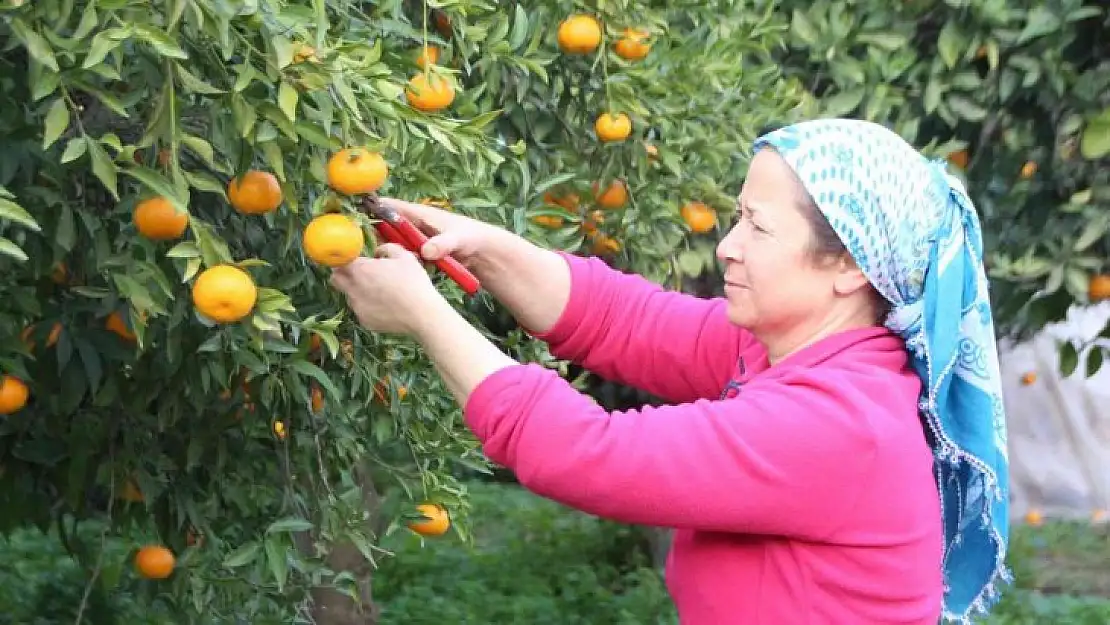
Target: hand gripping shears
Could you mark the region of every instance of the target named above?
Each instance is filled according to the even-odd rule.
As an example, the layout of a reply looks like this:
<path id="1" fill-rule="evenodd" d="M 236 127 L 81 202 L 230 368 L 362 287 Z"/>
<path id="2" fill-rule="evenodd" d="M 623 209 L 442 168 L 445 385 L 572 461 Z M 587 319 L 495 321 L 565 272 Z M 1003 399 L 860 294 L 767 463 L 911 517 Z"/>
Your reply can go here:
<path id="1" fill-rule="evenodd" d="M 419 256 L 421 248 L 428 239 L 413 223 L 392 209 L 383 206 L 374 192 L 361 197 L 359 206 L 364 213 L 378 220 L 374 225 L 376 230 L 386 241 L 400 245 Z M 450 255 L 434 261 L 435 266 L 455 282 L 469 295 L 474 295 L 481 288 L 478 279 L 456 259 Z"/>

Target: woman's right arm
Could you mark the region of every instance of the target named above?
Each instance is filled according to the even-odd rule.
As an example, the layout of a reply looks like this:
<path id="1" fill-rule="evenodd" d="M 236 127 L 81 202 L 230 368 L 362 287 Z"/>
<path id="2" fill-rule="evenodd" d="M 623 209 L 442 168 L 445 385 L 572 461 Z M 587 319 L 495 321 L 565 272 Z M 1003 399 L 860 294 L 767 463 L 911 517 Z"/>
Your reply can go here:
<path id="1" fill-rule="evenodd" d="M 618 381 L 672 401 L 687 401 L 716 394 L 730 377 L 743 344 L 751 336 L 728 321 L 723 300 L 708 300 L 666 290 L 642 277 L 618 272 L 597 259 L 588 259 L 544 249 L 504 229 L 425 206 L 382 199 L 427 231 L 437 232 L 425 246 L 423 257 L 433 259 L 452 253 L 475 273 L 486 290 L 504 304 L 530 334 L 549 343 L 553 355 L 576 362 L 605 378 Z"/>
<path id="2" fill-rule="evenodd" d="M 472 266 L 483 287 L 510 310 L 516 320 L 533 335 L 547 334 L 556 324 L 566 308 L 572 294 L 572 277 L 570 268 L 560 254 L 542 248 L 505 230 L 493 228 L 480 252 L 476 254 Z"/>

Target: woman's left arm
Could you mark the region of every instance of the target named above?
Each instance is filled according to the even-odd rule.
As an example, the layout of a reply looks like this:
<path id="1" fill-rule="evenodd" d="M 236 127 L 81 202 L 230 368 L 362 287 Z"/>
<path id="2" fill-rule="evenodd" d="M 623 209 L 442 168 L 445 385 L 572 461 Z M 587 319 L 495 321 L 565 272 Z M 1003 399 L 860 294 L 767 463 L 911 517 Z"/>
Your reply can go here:
<path id="1" fill-rule="evenodd" d="M 738 398 L 609 413 L 550 370 L 534 364 L 522 365 L 506 356 L 448 307 L 415 333 L 464 409 L 467 422 L 492 460 L 514 471 L 523 485 L 535 493 L 595 515 L 629 523 L 717 531 L 764 533 L 820 538 L 833 531 L 848 512 L 863 475 L 874 459 L 874 439 L 859 407 L 831 384 L 776 385 L 762 389 L 750 384 Z"/>
<path id="2" fill-rule="evenodd" d="M 465 406 L 474 389 L 490 376 L 504 369 L 521 364 L 502 352 L 466 320 L 444 300 L 440 298 L 430 303 L 422 311 L 413 327 L 413 335 L 421 343 L 449 389 L 461 406 Z"/>

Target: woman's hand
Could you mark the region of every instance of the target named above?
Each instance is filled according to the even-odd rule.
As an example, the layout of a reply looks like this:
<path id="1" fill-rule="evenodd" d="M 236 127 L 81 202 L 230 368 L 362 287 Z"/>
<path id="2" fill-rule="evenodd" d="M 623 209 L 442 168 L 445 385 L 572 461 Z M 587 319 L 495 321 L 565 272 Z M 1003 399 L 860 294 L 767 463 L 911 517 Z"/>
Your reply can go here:
<path id="1" fill-rule="evenodd" d="M 471 392 L 484 380 L 495 372 L 518 363 L 503 353 L 460 315 L 436 290 L 421 262 L 414 254 L 396 244 L 385 244 L 377 247 L 375 259 L 360 257 L 349 264 L 333 271 L 331 283 L 345 295 L 349 305 L 363 326 L 372 331 L 413 335 L 421 343 L 461 406 L 465 406 Z"/>
<path id="2" fill-rule="evenodd" d="M 570 297 L 571 277 L 568 264 L 559 254 L 542 248 L 508 230 L 451 212 L 389 198 L 379 198 L 383 206 L 395 210 L 430 237 L 421 250 L 422 259 L 433 262 L 450 253 L 479 278 L 483 289 L 507 307 L 517 321 L 530 332 L 543 333 L 552 328 L 566 307 Z"/>
<path id="3" fill-rule="evenodd" d="M 378 247 L 374 258 L 359 257 L 349 264 L 333 270 L 331 284 L 346 296 L 349 307 L 353 310 L 362 326 L 374 332 L 417 334 L 427 323 L 435 323 L 432 318 L 450 307 L 435 288 L 419 259 L 413 254 L 399 245 L 388 243 Z"/>
<path id="4" fill-rule="evenodd" d="M 503 237 L 509 233 L 501 228 L 468 217 L 432 207 L 391 198 L 382 197 L 378 199 L 383 207 L 393 209 L 412 223 L 430 238 L 419 252 L 424 260 L 433 262 L 448 255 L 453 256 L 469 269 L 474 270 L 484 251 L 490 247 L 498 237 Z"/>

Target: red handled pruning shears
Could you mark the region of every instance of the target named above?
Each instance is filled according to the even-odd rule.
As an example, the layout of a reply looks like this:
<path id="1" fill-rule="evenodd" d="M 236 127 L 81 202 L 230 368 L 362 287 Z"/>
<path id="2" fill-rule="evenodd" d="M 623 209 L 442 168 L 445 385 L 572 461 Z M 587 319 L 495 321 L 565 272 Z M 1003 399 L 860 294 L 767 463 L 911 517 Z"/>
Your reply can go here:
<path id="1" fill-rule="evenodd" d="M 371 193 L 362 197 L 361 206 L 363 212 L 378 220 L 374 225 L 378 233 L 389 242 L 401 245 L 419 256 L 422 246 L 428 239 L 415 225 L 395 211 L 381 205 L 376 194 Z M 481 288 L 478 279 L 456 259 L 450 256 L 446 256 L 433 263 L 469 295 L 473 295 Z"/>

